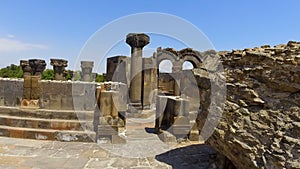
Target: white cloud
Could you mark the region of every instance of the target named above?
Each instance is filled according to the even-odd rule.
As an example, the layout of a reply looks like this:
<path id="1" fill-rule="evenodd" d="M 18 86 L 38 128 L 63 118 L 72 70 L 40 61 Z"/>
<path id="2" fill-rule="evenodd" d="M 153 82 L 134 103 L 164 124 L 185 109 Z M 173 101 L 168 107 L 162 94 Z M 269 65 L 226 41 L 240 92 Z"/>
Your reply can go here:
<path id="1" fill-rule="evenodd" d="M 7 37 L 10 38 L 14 38 L 16 37 L 12 34 L 8 34 Z"/>
<path id="2" fill-rule="evenodd" d="M 48 49 L 48 46 L 40 44 L 36 44 L 26 43 L 18 40 L 6 38 L 0 38 L 0 52 L 10 52 L 21 51 L 25 51 L 35 49 Z M 13 35 L 10 37 L 14 37 Z"/>

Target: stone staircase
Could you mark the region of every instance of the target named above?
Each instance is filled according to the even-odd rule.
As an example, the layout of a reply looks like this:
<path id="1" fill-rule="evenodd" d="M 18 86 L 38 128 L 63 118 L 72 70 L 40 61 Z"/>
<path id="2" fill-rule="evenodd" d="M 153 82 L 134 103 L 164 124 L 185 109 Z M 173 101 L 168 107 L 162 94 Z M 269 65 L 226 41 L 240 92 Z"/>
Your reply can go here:
<path id="1" fill-rule="evenodd" d="M 96 133 L 93 130 L 93 125 L 94 111 L 84 111 L 64 110 L 54 110 L 38 109 L 34 110 L 30 109 L 24 109 L 13 107 L 0 106 L 0 136 L 33 139 L 46 140 L 69 141 L 95 142 Z"/>

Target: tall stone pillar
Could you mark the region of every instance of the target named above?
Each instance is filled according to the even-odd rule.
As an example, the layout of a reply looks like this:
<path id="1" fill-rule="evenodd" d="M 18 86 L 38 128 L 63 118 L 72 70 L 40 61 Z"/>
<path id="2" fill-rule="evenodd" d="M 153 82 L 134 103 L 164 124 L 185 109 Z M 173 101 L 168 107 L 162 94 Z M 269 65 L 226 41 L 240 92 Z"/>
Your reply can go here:
<path id="1" fill-rule="evenodd" d="M 20 63 L 20 65 L 23 71 L 23 77 L 28 76 L 30 76 L 32 71 L 31 66 L 30 68 L 29 61 L 27 60 L 21 60 Z"/>
<path id="2" fill-rule="evenodd" d="M 81 79 L 82 81 L 86 81 L 88 82 L 93 81 L 93 76 L 92 69 L 93 71 L 94 62 L 92 61 L 81 61 L 81 68 L 82 70 L 81 75 Z"/>
<path id="3" fill-rule="evenodd" d="M 66 80 L 65 77 L 66 76 L 65 67 L 69 66 L 67 65 L 68 61 L 67 60 L 59 59 L 50 59 L 50 63 L 53 67 L 54 73 L 54 79 L 57 80 Z"/>
<path id="4" fill-rule="evenodd" d="M 175 81 L 174 86 L 174 95 L 176 96 L 180 96 L 181 94 L 181 79 L 182 71 L 182 67 L 178 67 L 174 66 L 172 68 L 172 75 Z"/>
<path id="5" fill-rule="evenodd" d="M 131 46 L 131 69 L 130 74 L 131 78 L 130 85 L 129 93 L 130 97 L 131 105 L 138 108 L 141 108 L 142 104 L 142 65 L 143 67 L 142 60 L 142 51 L 143 47 L 149 44 L 150 39 L 148 35 L 144 34 L 137 34 L 131 33 L 127 35 L 126 39 L 126 43 Z"/>
<path id="6" fill-rule="evenodd" d="M 30 59 L 29 62 L 29 64 L 32 70 L 32 75 L 37 76 L 41 79 L 42 74 L 46 67 L 46 63 L 45 60 L 35 59 Z"/>

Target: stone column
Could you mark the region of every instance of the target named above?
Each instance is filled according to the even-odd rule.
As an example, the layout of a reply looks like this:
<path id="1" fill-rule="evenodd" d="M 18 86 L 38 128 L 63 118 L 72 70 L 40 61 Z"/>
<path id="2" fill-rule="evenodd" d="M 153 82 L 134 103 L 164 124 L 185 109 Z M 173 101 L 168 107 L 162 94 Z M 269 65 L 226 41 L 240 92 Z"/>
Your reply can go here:
<path id="1" fill-rule="evenodd" d="M 29 61 L 27 60 L 21 60 L 20 63 L 20 65 L 23 71 L 23 77 L 28 76 L 30 76 L 32 72 L 32 70 L 29 64 Z"/>
<path id="2" fill-rule="evenodd" d="M 46 67 L 46 62 L 44 60 L 36 59 L 30 59 L 29 62 L 29 64 L 32 70 L 32 75 L 37 76 L 41 79 L 42 74 Z"/>
<path id="3" fill-rule="evenodd" d="M 53 67 L 54 73 L 55 78 L 54 76 L 55 81 L 56 80 L 65 80 L 66 73 L 64 72 L 66 71 L 65 68 L 65 67 L 69 66 L 67 65 L 68 61 L 67 60 L 59 59 L 50 59 L 50 63 Z"/>
<path id="4" fill-rule="evenodd" d="M 85 81 L 89 82 L 94 80 L 92 75 L 93 65 L 94 67 L 94 62 L 92 61 L 81 61 L 81 70 L 82 68 L 81 76 L 81 80 L 84 81 Z"/>
<path id="5" fill-rule="evenodd" d="M 126 39 L 126 43 L 131 46 L 131 64 L 130 77 L 131 75 L 130 87 L 129 91 L 131 104 L 135 107 L 141 107 L 142 105 L 142 55 L 142 51 L 143 47 L 149 44 L 150 39 L 148 35 L 144 34 L 137 34 L 131 33 L 127 35 Z"/>
<path id="6" fill-rule="evenodd" d="M 175 81 L 174 86 L 174 95 L 176 96 L 180 96 L 181 94 L 181 79 L 182 71 L 182 67 L 177 67 L 173 66 L 172 71 L 173 72 L 172 75 Z"/>

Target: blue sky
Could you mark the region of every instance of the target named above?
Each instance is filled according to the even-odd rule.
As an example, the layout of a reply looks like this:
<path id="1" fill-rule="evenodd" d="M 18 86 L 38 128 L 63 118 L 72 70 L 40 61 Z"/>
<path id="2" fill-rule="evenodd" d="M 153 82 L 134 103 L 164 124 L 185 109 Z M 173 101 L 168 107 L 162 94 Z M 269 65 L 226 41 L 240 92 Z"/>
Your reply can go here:
<path id="1" fill-rule="evenodd" d="M 157 0 L 145 1 L 138 0 L 126 1 L 122 1 L 112 0 L 108 1 L 92 0 L 38 0 L 0 0 L 0 68 L 12 63 L 18 64 L 20 59 L 37 58 L 45 59 L 48 65 L 50 58 L 64 58 L 68 60 L 71 68 L 85 43 L 96 31 L 111 22 L 121 17 L 132 14 L 144 12 L 160 12 L 174 15 L 182 18 L 193 24 L 203 32 L 207 36 L 214 46 L 216 50 L 222 50 L 241 49 L 251 47 L 260 46 L 266 44 L 275 45 L 288 42 L 290 40 L 300 41 L 300 15 L 299 11 L 300 1 L 296 0 L 279 1 L 281 0 L 265 1 L 260 0 L 244 1 L 239 0 L 217 1 L 212 0 L 210 1 L 161 1 Z M 130 49 L 125 43 L 121 43 L 111 55 L 118 54 L 129 55 Z M 163 38 L 152 44 L 167 47 L 172 47 L 181 48 L 180 44 L 172 43 L 172 41 L 161 41 Z M 95 71 L 103 71 L 103 68 Z"/>

